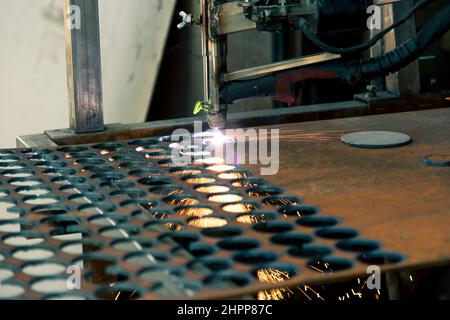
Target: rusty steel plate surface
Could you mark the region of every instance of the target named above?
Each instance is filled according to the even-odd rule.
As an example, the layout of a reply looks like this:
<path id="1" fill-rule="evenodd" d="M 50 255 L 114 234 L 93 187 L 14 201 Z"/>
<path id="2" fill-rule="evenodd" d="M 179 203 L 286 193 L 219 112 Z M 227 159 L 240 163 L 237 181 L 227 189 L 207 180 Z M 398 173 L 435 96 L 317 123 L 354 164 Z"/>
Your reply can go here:
<path id="1" fill-rule="evenodd" d="M 431 111 L 277 126 L 280 130 L 280 172 L 275 176 L 258 177 L 259 166 L 229 166 L 214 158 L 207 163 L 184 164 L 171 162 L 171 142 L 156 138 L 44 149 L 9 149 L 0 151 L 0 298 L 76 298 L 91 299 L 224 298 L 264 292 L 271 295 L 271 288 L 303 284 L 322 284 L 365 274 L 368 265 L 377 264 L 386 270 L 449 263 L 449 168 L 434 168 L 423 165 L 423 156 L 450 147 L 450 134 L 444 131 L 449 110 Z M 413 137 L 414 143 L 397 149 L 377 150 L 361 150 L 347 147 L 340 142 L 341 135 L 361 130 L 400 130 Z M 80 290 L 69 290 L 67 269 L 81 269 Z"/>

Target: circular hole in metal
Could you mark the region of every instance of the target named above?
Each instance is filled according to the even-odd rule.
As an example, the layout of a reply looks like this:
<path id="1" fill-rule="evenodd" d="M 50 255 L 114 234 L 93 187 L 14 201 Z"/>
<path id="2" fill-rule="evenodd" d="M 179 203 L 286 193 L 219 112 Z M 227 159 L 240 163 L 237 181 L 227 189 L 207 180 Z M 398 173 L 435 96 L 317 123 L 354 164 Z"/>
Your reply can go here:
<path id="1" fill-rule="evenodd" d="M 111 166 L 105 165 L 94 165 L 90 166 L 87 166 L 83 167 L 83 171 L 88 171 L 94 173 L 102 173 L 111 172 L 115 171 L 115 168 Z"/>
<path id="2" fill-rule="evenodd" d="M 85 193 L 89 193 L 95 191 L 97 188 L 97 186 L 93 185 L 75 184 L 73 185 L 65 185 L 61 187 L 60 186 L 60 190 L 66 193 L 71 194 Z"/>
<path id="3" fill-rule="evenodd" d="M 109 143 L 104 143 L 98 144 L 93 146 L 94 149 L 98 149 L 106 151 L 113 152 L 117 150 L 119 148 L 125 147 L 127 145 L 123 143 L 113 142 L 107 142 Z"/>
<path id="4" fill-rule="evenodd" d="M 66 214 L 70 212 L 70 209 L 66 206 L 60 205 L 50 204 L 48 205 L 39 205 L 32 208 L 31 207 L 31 212 L 35 214 L 42 215 L 61 215 Z"/>
<path id="5" fill-rule="evenodd" d="M 190 206 L 183 206 L 175 208 L 175 212 L 180 215 L 184 216 L 195 217 L 202 217 L 210 215 L 214 212 L 212 208 L 208 206 L 202 205 L 192 205 Z"/>
<path id="6" fill-rule="evenodd" d="M 220 165 L 216 165 L 210 166 L 206 168 L 207 170 L 212 171 L 218 173 L 222 173 L 236 169 L 236 167 L 231 165 L 221 164 Z"/>
<path id="7" fill-rule="evenodd" d="M 267 183 L 267 181 L 265 179 L 256 177 L 247 177 L 249 178 L 234 180 L 231 182 L 233 187 L 241 187 L 248 188 L 266 185 Z"/>
<path id="8" fill-rule="evenodd" d="M 236 169 L 234 170 L 229 171 L 222 173 L 221 173 L 217 176 L 221 179 L 228 180 L 235 180 L 244 179 L 253 175 L 253 174 L 251 171 L 242 169 Z"/>
<path id="9" fill-rule="evenodd" d="M 324 256 L 317 259 L 313 259 L 308 262 L 307 265 L 312 270 L 323 273 L 331 273 L 344 270 L 351 269 L 354 264 L 352 260 L 345 258 L 328 256 Z"/>
<path id="10" fill-rule="evenodd" d="M 45 246 L 33 246 L 31 247 L 24 247 L 13 250 L 12 255 L 14 258 L 19 260 L 26 261 L 45 260 L 50 258 L 54 256 L 54 253 L 49 247 Z"/>
<path id="11" fill-rule="evenodd" d="M 122 224 L 118 226 L 112 226 L 104 227 L 100 229 L 100 234 L 104 237 L 110 238 L 113 239 L 118 239 L 122 238 L 127 235 L 134 235 L 132 236 L 139 234 L 141 230 L 140 230 L 139 226 Z"/>
<path id="12" fill-rule="evenodd" d="M 252 211 L 258 209 L 258 204 L 254 202 L 242 201 L 243 202 L 238 202 L 234 203 L 226 204 L 222 206 L 222 210 L 226 212 L 233 213 L 247 213 Z"/>
<path id="13" fill-rule="evenodd" d="M 214 228 L 210 228 L 202 230 L 202 234 L 205 236 L 213 238 L 222 238 L 233 237 L 241 235 L 243 232 L 242 228 L 229 226 L 223 226 L 225 227 Z"/>
<path id="14" fill-rule="evenodd" d="M 72 169 L 56 168 L 52 168 L 44 171 L 43 170 L 43 174 L 50 176 L 72 176 L 78 174 L 78 170 Z"/>
<path id="15" fill-rule="evenodd" d="M 21 231 L 23 232 L 13 233 L 9 234 L 3 237 L 2 241 L 6 244 L 12 246 L 23 246 L 21 247 L 30 246 L 34 246 L 42 243 L 45 241 L 45 237 L 42 234 L 34 232 L 28 231 Z"/>
<path id="16" fill-rule="evenodd" d="M 97 203 L 93 203 L 82 205 L 78 207 L 78 210 L 83 213 L 90 214 L 107 213 L 115 211 L 118 208 L 113 204 L 105 202 L 99 202 Z"/>
<path id="17" fill-rule="evenodd" d="M 32 261 L 34 262 L 27 263 L 22 266 L 21 269 L 23 273 L 33 277 L 50 276 L 61 274 L 66 272 L 66 265 L 60 262 L 54 261 Z"/>
<path id="18" fill-rule="evenodd" d="M 224 193 L 230 191 L 230 187 L 226 186 L 227 185 L 213 184 L 202 184 L 204 185 L 199 185 L 194 188 L 195 190 L 196 191 L 202 193 L 213 194 Z"/>
<path id="19" fill-rule="evenodd" d="M 62 158 L 58 155 L 52 154 L 37 154 L 32 156 L 28 158 L 33 161 L 55 161 L 60 159 Z"/>
<path id="20" fill-rule="evenodd" d="M 157 219 L 164 219 L 171 216 L 173 212 L 170 210 L 164 209 L 157 207 L 156 208 L 152 208 L 145 210 L 147 211 L 141 210 L 137 210 L 131 213 L 133 217 L 136 217 L 148 221 L 150 215 L 154 216 Z"/>
<path id="21" fill-rule="evenodd" d="M 218 217 L 213 217 L 209 216 L 211 217 L 194 218 L 189 220 L 188 223 L 189 226 L 197 228 L 203 228 L 201 229 L 208 228 L 215 228 L 222 227 L 228 224 L 228 222 L 226 219 Z"/>
<path id="22" fill-rule="evenodd" d="M 124 239 L 120 239 L 112 241 L 111 245 L 114 249 L 125 252 L 133 252 L 140 249 L 148 249 L 154 246 L 155 242 L 153 239 L 151 239 L 140 237 L 132 237 Z"/>
<path id="23" fill-rule="evenodd" d="M 394 252 L 373 251 L 371 252 L 367 252 L 363 253 L 358 256 L 358 260 L 364 263 L 372 265 L 376 265 L 393 264 L 398 263 L 404 260 L 404 256 Z"/>
<path id="24" fill-rule="evenodd" d="M 65 162 L 61 161 L 39 161 L 41 162 L 36 162 L 34 165 L 35 167 L 42 168 L 52 169 L 61 168 L 67 167 L 69 165 Z"/>
<path id="25" fill-rule="evenodd" d="M 77 159 L 75 162 L 75 164 L 84 165 L 101 165 L 107 162 L 108 161 L 102 158 L 80 158 L 82 159 Z"/>
<path id="26" fill-rule="evenodd" d="M 138 182 L 141 184 L 151 186 L 165 185 L 170 184 L 172 183 L 172 179 L 168 177 L 149 177 L 141 179 Z"/>
<path id="27" fill-rule="evenodd" d="M 180 167 L 184 167 L 190 165 L 190 163 L 189 162 L 181 161 L 173 161 L 173 159 L 163 159 L 165 160 L 160 160 L 156 163 L 159 165 L 165 167 L 173 168 Z"/>
<path id="28" fill-rule="evenodd" d="M 36 186 L 28 186 L 18 187 L 15 191 L 20 194 L 28 196 L 32 195 L 33 196 L 38 196 L 47 194 L 51 192 L 52 190 L 50 187 L 38 185 Z"/>
<path id="29" fill-rule="evenodd" d="M 345 251 L 356 252 L 362 252 L 373 251 L 378 249 L 382 246 L 377 242 L 372 240 L 364 239 L 350 239 L 348 240 L 344 240 L 337 243 L 336 246 L 338 248 Z"/>
<path id="30" fill-rule="evenodd" d="M 82 193 L 78 194 L 70 195 L 68 198 L 69 200 L 77 203 L 96 202 L 100 202 L 104 200 L 105 200 L 106 197 L 104 195 L 97 193 Z"/>
<path id="31" fill-rule="evenodd" d="M 168 147 L 159 145 L 142 145 L 144 146 L 137 147 L 135 150 L 138 152 L 147 152 L 151 154 L 157 153 L 161 153 L 166 152 L 166 153 L 170 150 Z"/>
<path id="32" fill-rule="evenodd" d="M 12 155 L 4 155 L 0 156 L 0 163 L 16 162 L 21 160 L 22 158 L 23 157 Z"/>
<path id="33" fill-rule="evenodd" d="M 17 212 L 12 212 L 12 211 L 15 207 L 17 203 L 15 200 L 5 198 L 1 198 L 3 199 L 0 199 L 0 220 L 10 220 L 15 219 L 20 217 L 20 214 Z"/>
<path id="34" fill-rule="evenodd" d="M 55 230 L 50 231 L 50 236 L 60 240 L 59 236 L 68 236 L 68 235 L 77 237 L 81 236 L 82 237 L 87 237 L 91 236 L 91 230 L 87 228 L 77 225 L 69 225 L 71 226 L 60 227 L 53 229 Z M 64 240 L 66 239 L 65 237 Z"/>
<path id="35" fill-rule="evenodd" d="M 263 185 L 265 186 L 258 186 L 247 189 L 246 193 L 247 192 L 249 196 L 256 197 L 270 197 L 270 196 L 282 194 L 284 192 L 282 188 L 271 186 L 267 186 Z"/>
<path id="36" fill-rule="evenodd" d="M 213 176 L 209 175 L 199 174 L 200 175 L 195 175 L 184 177 L 183 178 L 186 183 L 193 184 L 206 184 L 216 182 L 216 178 Z"/>
<path id="37" fill-rule="evenodd" d="M 170 259 L 171 255 L 166 252 L 162 252 L 150 249 L 143 251 L 138 251 L 130 253 L 125 256 L 125 260 L 128 264 L 142 267 L 146 267 L 150 264 L 155 262 L 155 260 L 159 262 L 166 262 Z"/>
<path id="38" fill-rule="evenodd" d="M 95 296 L 99 299 L 104 300 L 138 300 L 143 296 L 144 292 L 143 290 L 137 287 L 124 283 L 118 283 L 112 287 L 109 285 L 105 286 L 99 289 L 95 292 Z"/>
<path id="39" fill-rule="evenodd" d="M 322 228 L 317 230 L 316 233 L 317 236 L 322 238 L 331 239 L 348 239 L 356 237 L 358 235 L 358 231 L 354 229 L 341 227 L 325 227 L 327 228 Z"/>
<path id="40" fill-rule="evenodd" d="M 329 255 L 333 252 L 333 248 L 328 246 L 308 243 L 301 246 L 299 246 L 293 247 L 288 250 L 288 253 L 292 256 L 302 258 L 318 258 Z"/>
<path id="41" fill-rule="evenodd" d="M 273 262 L 277 260 L 277 256 L 274 252 L 270 251 L 262 250 L 250 250 L 246 251 L 240 252 L 234 255 L 233 259 L 238 262 L 246 264 L 260 264 Z"/>
<path id="42" fill-rule="evenodd" d="M 11 170 L 15 170 L 20 169 L 27 168 L 27 164 L 26 163 L 14 162 L 0 162 L 0 170 L 5 170 L 7 169 Z"/>
<path id="43" fill-rule="evenodd" d="M 65 294 L 63 293 L 57 294 L 51 294 L 44 297 L 43 300 L 62 301 L 79 301 L 94 300 L 94 299 L 90 294 L 79 292 L 73 292 Z"/>
<path id="44" fill-rule="evenodd" d="M 278 212 L 283 215 L 287 217 L 300 217 L 313 215 L 319 212 L 319 208 L 313 206 L 303 205 L 298 205 L 294 206 L 283 206 L 278 209 Z"/>
<path id="45" fill-rule="evenodd" d="M 174 219 L 165 219 L 157 221 L 152 221 L 145 224 L 144 227 L 148 230 L 161 232 L 162 231 L 168 230 L 173 231 L 178 231 L 178 232 L 184 229 L 184 224 L 182 221 Z"/>
<path id="46" fill-rule="evenodd" d="M 166 232 L 158 237 L 159 240 L 165 243 L 171 243 L 171 241 L 175 241 L 177 243 L 183 246 L 187 246 L 194 242 L 200 240 L 200 236 L 196 233 L 186 232 Z"/>
<path id="47" fill-rule="evenodd" d="M 23 201 L 27 204 L 32 205 L 48 205 L 55 204 L 61 201 L 61 197 L 54 195 L 32 195 L 34 196 L 30 196 L 24 197 Z"/>
<path id="48" fill-rule="evenodd" d="M 115 214 L 117 215 L 111 214 L 99 214 L 88 218 L 89 223 L 99 226 L 109 226 L 117 224 L 121 224 L 127 222 L 129 218 L 129 217 L 125 215 L 121 215 Z"/>
<path id="49" fill-rule="evenodd" d="M 148 159 L 161 160 L 171 160 L 172 156 L 171 152 L 151 152 L 149 153 L 148 153 L 144 156 Z"/>
<path id="50" fill-rule="evenodd" d="M 0 149 L 0 156 L 2 156 L 14 154 L 14 151 L 13 150 L 5 149 Z"/>
<path id="51" fill-rule="evenodd" d="M 98 173 L 93 175 L 89 178 L 94 179 L 98 179 L 103 181 L 107 181 L 107 180 L 111 181 L 115 181 L 125 179 L 128 177 L 126 174 L 116 173 Z"/>
<path id="52" fill-rule="evenodd" d="M 175 206 L 182 206 L 195 205 L 200 203 L 200 198 L 198 197 L 193 196 L 189 195 L 172 195 L 162 199 L 164 202 L 170 205 Z"/>
<path id="53" fill-rule="evenodd" d="M 203 171 L 200 168 L 191 166 L 186 166 L 188 167 L 174 168 L 170 169 L 169 172 L 175 175 L 182 176 L 190 176 L 202 174 Z"/>
<path id="54" fill-rule="evenodd" d="M 80 177 L 72 177 L 64 176 L 61 176 L 53 178 L 50 181 L 56 184 L 64 185 L 68 185 L 81 184 L 86 182 L 87 180 L 86 178 Z"/>
<path id="55" fill-rule="evenodd" d="M 102 187 L 104 187 L 113 188 L 111 189 L 119 188 L 123 189 L 132 188 L 136 186 L 137 184 L 132 181 L 104 181 L 99 184 L 101 188 Z"/>
<path id="56" fill-rule="evenodd" d="M 236 287 L 243 287 L 247 286 L 252 283 L 252 278 L 248 273 L 242 272 L 222 271 L 222 272 L 214 274 L 205 278 L 204 283 L 209 287 L 213 289 L 223 289 L 231 284 Z"/>
<path id="57" fill-rule="evenodd" d="M 65 157 L 66 158 L 80 159 L 87 158 L 93 158 L 97 157 L 97 154 L 92 152 L 73 152 L 66 154 Z"/>
<path id="58" fill-rule="evenodd" d="M 149 162 L 141 161 L 132 161 L 128 162 L 120 163 L 119 168 L 124 169 L 132 169 L 141 168 L 150 167 L 153 165 Z"/>
<path id="59" fill-rule="evenodd" d="M 69 290 L 69 288 L 66 283 L 67 277 L 63 276 L 54 276 L 52 277 L 44 277 L 40 279 L 32 281 L 30 285 L 32 290 L 36 291 L 37 292 L 50 294 L 51 293 L 55 293 L 64 292 Z"/>
<path id="60" fill-rule="evenodd" d="M 122 207 L 135 209 L 137 205 L 147 210 L 151 208 L 153 208 L 158 205 L 158 201 L 153 199 L 139 198 L 135 198 L 137 199 L 132 199 L 126 200 L 120 203 L 121 208 Z"/>
<path id="61" fill-rule="evenodd" d="M 72 255 L 80 255 L 99 251 L 104 247 L 103 242 L 96 240 L 87 239 L 83 239 L 81 240 L 73 240 L 64 242 L 61 246 L 61 249 L 64 253 Z"/>
<path id="62" fill-rule="evenodd" d="M 288 232 L 284 233 L 275 235 L 270 238 L 270 241 L 276 244 L 282 245 L 295 246 L 301 246 L 308 243 L 312 242 L 314 238 L 311 235 L 303 233 L 295 232 Z"/>
<path id="63" fill-rule="evenodd" d="M 1 174 L 6 177 L 17 178 L 25 178 L 34 176 L 37 173 L 33 170 L 29 169 L 11 169 L 7 170 L 4 170 Z"/>
<path id="64" fill-rule="evenodd" d="M 244 196 L 238 193 L 224 193 L 220 194 L 217 194 L 209 196 L 208 197 L 208 201 L 218 203 L 232 203 L 239 202 L 243 200 L 244 200 Z"/>
<path id="65" fill-rule="evenodd" d="M 9 265 L 0 265 L 0 289 L 1 287 L 1 283 L 6 281 L 14 277 L 16 271 L 14 267 Z"/>
<path id="66" fill-rule="evenodd" d="M 1 283 L 0 288 L 0 299 L 13 299 L 18 297 L 22 295 L 25 291 L 24 287 L 18 282 L 10 280 L 11 281 L 5 281 Z"/>
<path id="67" fill-rule="evenodd" d="M 304 216 L 297 220 L 297 224 L 302 226 L 315 228 L 324 227 L 331 227 L 336 225 L 339 224 L 340 220 L 334 217 L 324 216 Z"/>
<path id="68" fill-rule="evenodd" d="M 67 227 L 81 224 L 82 220 L 79 218 L 73 216 L 63 215 L 61 216 L 52 216 L 45 218 L 43 218 L 40 222 L 43 224 L 53 227 Z"/>
<path id="69" fill-rule="evenodd" d="M 263 204 L 272 207 L 280 207 L 290 205 L 290 206 L 297 205 L 301 203 L 301 199 L 297 197 L 291 196 L 279 195 L 274 196 L 268 197 L 263 200 Z"/>
<path id="70" fill-rule="evenodd" d="M 96 266 L 88 271 L 84 277 L 86 281 L 90 283 L 99 285 L 107 283 L 114 287 L 118 283 L 127 281 L 131 278 L 130 272 L 123 270 L 116 266 L 108 266 L 103 268 L 99 268 Z"/>
<path id="71" fill-rule="evenodd" d="M 226 239 L 219 242 L 218 245 L 221 249 L 233 251 L 241 251 L 255 249 L 259 247 L 261 243 L 257 240 L 252 238 L 236 237 L 237 238 Z"/>
<path id="72" fill-rule="evenodd" d="M 259 232 L 266 233 L 278 233 L 287 232 L 293 230 L 293 225 L 287 222 L 283 222 L 274 220 L 276 221 L 268 221 L 265 223 L 254 224 L 253 228 L 254 230 Z"/>
<path id="73" fill-rule="evenodd" d="M 131 198 L 139 198 L 144 197 L 148 194 L 143 190 L 135 189 L 128 189 L 124 188 L 124 189 L 112 191 L 109 195 L 110 197 L 114 197 L 119 196 L 117 197 L 127 196 Z"/>
<path id="74" fill-rule="evenodd" d="M 183 277 L 186 272 L 186 268 L 179 266 L 174 266 L 166 264 L 159 264 L 161 265 L 156 265 L 148 267 L 143 269 L 138 272 L 138 276 L 142 279 L 154 282 L 156 280 L 160 277 L 161 273 L 170 275 L 171 276 L 179 278 Z M 155 287 L 152 287 L 152 290 L 155 290 Z M 165 294 L 162 291 L 161 294 Z M 163 287 L 165 285 L 160 285 Z M 158 285 L 158 289 L 160 289 Z"/>
<path id="75" fill-rule="evenodd" d="M 197 164 L 211 165 L 215 165 L 224 164 L 225 163 L 225 159 L 218 157 L 210 157 L 208 158 L 200 159 L 196 159 L 195 162 Z"/>
<path id="76" fill-rule="evenodd" d="M 44 181 L 40 178 L 34 177 L 32 178 L 17 178 L 11 179 L 7 182 L 10 184 L 16 186 L 32 186 L 41 185 L 43 182 Z"/>
<path id="77" fill-rule="evenodd" d="M 226 270 L 230 268 L 233 264 L 233 263 L 230 259 L 219 257 L 203 257 L 196 259 L 191 262 L 188 264 L 188 268 L 194 271 L 199 272 L 204 272 L 205 268 L 210 270 L 211 271 L 216 272 Z"/>
<path id="78" fill-rule="evenodd" d="M 197 257 L 203 257 L 211 255 L 217 252 L 217 248 L 215 246 L 203 243 L 192 243 L 185 247 L 177 247 L 172 250 L 172 253 L 177 256 L 183 257 L 190 258 L 190 256 Z"/>
<path id="79" fill-rule="evenodd" d="M 241 214 L 237 216 L 236 221 L 240 223 L 247 224 L 252 224 L 267 223 L 268 221 L 275 220 L 279 217 L 278 216 L 277 214 L 273 212 L 268 212 L 252 211 L 254 212 Z"/>
<path id="80" fill-rule="evenodd" d="M 141 168 L 143 169 L 138 169 L 129 171 L 129 175 L 134 176 L 142 177 L 146 177 L 147 178 L 140 179 L 138 182 L 142 184 L 148 185 L 152 185 L 153 181 L 158 181 L 158 179 L 166 180 L 170 180 L 170 178 L 164 177 L 159 177 L 162 175 L 162 171 L 152 168 Z"/>
<path id="81" fill-rule="evenodd" d="M 150 193 L 162 195 L 166 195 L 166 196 L 170 195 L 174 195 L 183 193 L 185 191 L 183 187 L 175 185 L 163 185 L 161 186 L 154 187 L 149 189 Z"/>
<path id="82" fill-rule="evenodd" d="M 16 219 L 12 220 L 0 220 L 0 232 L 7 233 L 15 233 L 23 231 L 29 231 L 33 229 L 37 226 L 37 223 L 31 220 L 23 219 Z"/>

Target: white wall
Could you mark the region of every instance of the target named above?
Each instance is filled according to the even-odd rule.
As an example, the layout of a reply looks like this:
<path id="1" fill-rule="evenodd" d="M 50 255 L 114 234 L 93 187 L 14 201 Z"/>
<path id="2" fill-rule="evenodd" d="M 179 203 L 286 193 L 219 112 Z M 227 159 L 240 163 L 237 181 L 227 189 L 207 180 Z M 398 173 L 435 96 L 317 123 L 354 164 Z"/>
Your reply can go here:
<path id="1" fill-rule="evenodd" d="M 68 117 L 63 12 L 63 0 L 0 0 L 0 147 L 15 147 L 15 136 L 27 134 L 41 133 L 45 130 L 68 127 Z M 103 78 L 105 123 L 127 123 L 144 121 L 157 74 L 171 18 L 176 0 L 99 0 Z"/>

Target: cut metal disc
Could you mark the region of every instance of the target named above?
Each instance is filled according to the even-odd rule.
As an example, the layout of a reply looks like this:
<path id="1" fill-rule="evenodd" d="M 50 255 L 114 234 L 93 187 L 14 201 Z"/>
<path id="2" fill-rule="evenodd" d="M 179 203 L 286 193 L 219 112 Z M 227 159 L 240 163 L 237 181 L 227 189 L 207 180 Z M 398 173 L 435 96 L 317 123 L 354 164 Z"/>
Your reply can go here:
<path id="1" fill-rule="evenodd" d="M 450 166 L 450 154 L 436 154 L 432 155 L 428 155 L 428 156 L 424 158 L 424 161 L 425 165 L 431 166 L 440 167 Z"/>
<path id="2" fill-rule="evenodd" d="M 412 141 L 411 137 L 405 134 L 396 132 L 380 131 L 367 131 L 363 132 L 360 132 L 344 135 L 341 139 L 344 144 L 354 147 L 361 148 L 368 148 L 372 149 L 383 148 L 390 148 L 402 146 L 408 144 Z"/>

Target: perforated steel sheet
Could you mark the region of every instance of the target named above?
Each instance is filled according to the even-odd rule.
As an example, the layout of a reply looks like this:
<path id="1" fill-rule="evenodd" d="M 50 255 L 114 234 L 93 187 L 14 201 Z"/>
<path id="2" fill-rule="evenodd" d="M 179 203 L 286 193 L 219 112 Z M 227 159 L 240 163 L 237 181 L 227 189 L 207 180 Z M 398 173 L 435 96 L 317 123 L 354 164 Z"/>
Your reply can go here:
<path id="1" fill-rule="evenodd" d="M 402 261 L 403 255 L 379 251 L 379 242 L 358 238 L 358 230 L 342 225 L 339 218 L 321 214 L 317 207 L 303 204 L 299 195 L 286 195 L 283 190 L 251 172 L 232 165 L 225 165 L 213 155 L 200 163 L 189 164 L 172 162 L 170 142 L 162 138 L 47 149 L 22 149 L 0 150 L 0 298 L 50 299 L 54 298 L 113 299 L 198 298 L 238 296 L 245 293 L 258 293 L 271 297 L 270 288 L 307 281 L 325 281 L 330 274 L 356 274 L 364 272 L 366 264 Z M 70 286 L 78 283 L 74 276 L 79 267 L 81 271 L 80 291 Z"/>

